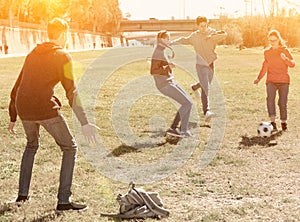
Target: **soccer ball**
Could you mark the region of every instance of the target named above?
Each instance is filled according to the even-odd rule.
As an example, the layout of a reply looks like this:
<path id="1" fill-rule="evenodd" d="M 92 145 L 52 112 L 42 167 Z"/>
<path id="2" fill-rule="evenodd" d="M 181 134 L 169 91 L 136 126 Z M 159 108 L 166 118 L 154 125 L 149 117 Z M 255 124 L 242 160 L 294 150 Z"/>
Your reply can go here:
<path id="1" fill-rule="evenodd" d="M 272 124 L 268 122 L 261 122 L 258 127 L 257 131 L 259 136 L 265 138 L 266 138 L 270 137 L 272 132 L 273 128 Z"/>

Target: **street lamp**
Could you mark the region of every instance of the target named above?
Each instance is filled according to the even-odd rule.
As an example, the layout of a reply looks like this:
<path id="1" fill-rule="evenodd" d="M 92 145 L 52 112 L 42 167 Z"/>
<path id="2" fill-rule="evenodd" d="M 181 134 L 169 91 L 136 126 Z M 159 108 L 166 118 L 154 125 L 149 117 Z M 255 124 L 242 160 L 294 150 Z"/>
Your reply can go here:
<path id="1" fill-rule="evenodd" d="M 186 0 L 183 0 L 183 19 L 187 18 L 186 17 Z"/>

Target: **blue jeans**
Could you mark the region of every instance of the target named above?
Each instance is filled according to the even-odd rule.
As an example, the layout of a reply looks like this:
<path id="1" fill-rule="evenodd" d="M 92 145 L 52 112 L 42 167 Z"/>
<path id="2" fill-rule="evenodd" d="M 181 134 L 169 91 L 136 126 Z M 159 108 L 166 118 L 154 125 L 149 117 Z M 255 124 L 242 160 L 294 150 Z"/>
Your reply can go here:
<path id="1" fill-rule="evenodd" d="M 25 132 L 27 140 L 27 144 L 22 158 L 20 174 L 19 181 L 19 195 L 28 196 L 30 183 L 32 174 L 32 171 L 35 155 L 39 146 L 39 132 L 40 126 L 44 127 L 47 132 L 53 137 L 55 141 L 60 147 L 63 153 L 62 160 L 60 175 L 60 179 L 58 193 L 58 203 L 69 203 L 70 201 L 72 180 L 77 150 L 77 145 L 63 116 L 59 114 L 59 116 L 49 119 L 37 121 L 31 121 L 23 120 L 22 122 Z"/>
<path id="2" fill-rule="evenodd" d="M 210 85 L 212 81 L 214 72 L 214 63 L 213 63 L 209 65 L 211 66 L 206 66 L 197 64 L 196 67 L 197 74 L 199 79 L 199 83 L 201 87 L 201 93 L 202 109 L 204 114 L 204 116 L 209 109 L 210 111 L 209 102 L 209 93 Z"/>
<path id="3" fill-rule="evenodd" d="M 180 120 L 181 122 L 180 130 L 185 133 L 188 129 L 188 126 L 190 114 L 192 106 L 192 100 L 182 88 L 174 82 L 173 82 L 171 83 L 170 83 L 164 87 L 159 89 L 160 92 L 165 95 L 173 99 L 178 102 L 181 106 L 178 111 L 175 117 L 171 127 L 175 129 L 176 127 L 179 123 Z"/>
<path id="4" fill-rule="evenodd" d="M 287 83 L 273 83 L 269 82 L 268 84 L 267 82 L 267 105 L 269 117 L 275 117 L 276 115 L 276 109 L 275 104 L 276 92 L 278 91 L 279 96 L 278 103 L 279 108 L 280 112 L 280 120 L 285 121 L 287 120 L 287 105 L 289 89 L 289 84 Z"/>

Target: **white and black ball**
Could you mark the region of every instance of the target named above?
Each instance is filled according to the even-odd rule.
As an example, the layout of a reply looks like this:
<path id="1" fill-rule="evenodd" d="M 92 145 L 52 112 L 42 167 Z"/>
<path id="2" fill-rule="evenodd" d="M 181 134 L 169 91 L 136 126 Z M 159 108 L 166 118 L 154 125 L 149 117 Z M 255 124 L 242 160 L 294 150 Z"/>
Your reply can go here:
<path id="1" fill-rule="evenodd" d="M 269 122 L 261 122 L 258 126 L 257 131 L 259 136 L 265 138 L 267 138 L 271 136 L 273 128 L 273 125 Z"/>

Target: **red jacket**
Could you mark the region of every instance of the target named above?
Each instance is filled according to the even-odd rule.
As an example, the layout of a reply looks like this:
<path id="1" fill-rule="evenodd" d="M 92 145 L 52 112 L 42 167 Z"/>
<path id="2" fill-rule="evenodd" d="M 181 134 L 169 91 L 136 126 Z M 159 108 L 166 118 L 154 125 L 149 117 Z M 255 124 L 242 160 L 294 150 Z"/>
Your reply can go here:
<path id="1" fill-rule="evenodd" d="M 279 54 L 284 53 L 289 60 L 293 60 L 293 58 L 290 52 L 287 48 L 287 47 L 282 46 L 277 49 L 270 48 L 265 50 L 264 53 L 264 61 L 262 65 L 262 67 L 258 76 L 257 79 L 262 79 L 267 72 L 267 76 L 266 83 L 270 82 L 275 83 L 290 83 L 290 77 L 288 71 L 288 67 L 293 67 L 296 65 L 295 64 L 287 60 L 283 60 Z"/>

